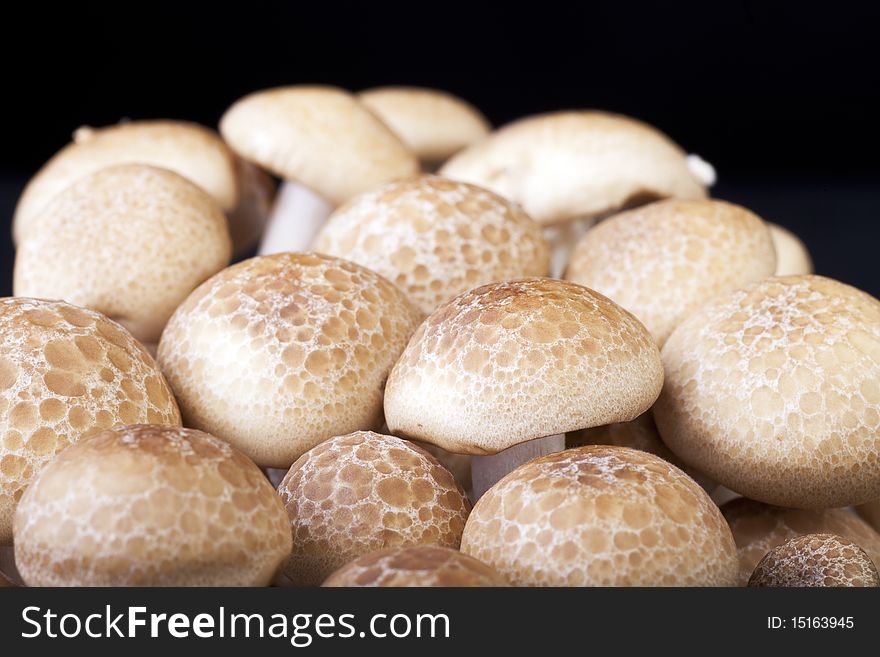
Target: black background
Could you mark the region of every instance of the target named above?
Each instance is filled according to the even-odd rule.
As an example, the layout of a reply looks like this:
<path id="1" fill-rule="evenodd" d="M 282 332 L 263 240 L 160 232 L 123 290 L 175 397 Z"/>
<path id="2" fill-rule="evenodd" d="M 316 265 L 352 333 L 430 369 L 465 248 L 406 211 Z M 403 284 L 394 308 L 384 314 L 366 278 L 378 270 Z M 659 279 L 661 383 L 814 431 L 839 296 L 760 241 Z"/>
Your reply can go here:
<path id="1" fill-rule="evenodd" d="M 249 2 L 184 3 L 180 2 L 30 4 L 5 8 L 2 26 L 3 143 L 0 149 L 0 211 L 8 222 L 22 184 L 83 124 L 100 125 L 130 118 L 186 118 L 214 126 L 223 112 L 237 97 L 261 87 L 300 82 L 330 83 L 356 90 L 380 84 L 413 84 L 445 88 L 474 102 L 496 125 L 529 113 L 565 108 L 602 108 L 636 116 L 661 128 L 685 148 L 714 163 L 721 178 L 714 195 L 741 203 L 801 234 L 812 251 L 819 271 L 880 295 L 880 268 L 875 263 L 880 233 L 880 171 L 877 121 L 880 114 L 880 49 L 876 43 L 880 12 L 872 2 L 761 2 L 757 1 L 522 3 L 407 2 Z M 9 292 L 12 246 L 3 230 L 0 292 Z"/>

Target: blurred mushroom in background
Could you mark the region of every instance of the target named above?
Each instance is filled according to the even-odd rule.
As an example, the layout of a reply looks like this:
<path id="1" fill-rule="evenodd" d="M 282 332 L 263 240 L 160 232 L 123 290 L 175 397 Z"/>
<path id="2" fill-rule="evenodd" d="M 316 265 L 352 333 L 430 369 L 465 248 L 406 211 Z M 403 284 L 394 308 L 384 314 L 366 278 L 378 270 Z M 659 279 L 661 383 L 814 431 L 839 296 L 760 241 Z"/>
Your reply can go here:
<path id="1" fill-rule="evenodd" d="M 805 244 L 791 231 L 777 224 L 768 222 L 768 227 L 770 231 L 776 253 L 776 268 L 775 275 L 780 276 L 806 274 L 813 274 L 813 264 Z"/>

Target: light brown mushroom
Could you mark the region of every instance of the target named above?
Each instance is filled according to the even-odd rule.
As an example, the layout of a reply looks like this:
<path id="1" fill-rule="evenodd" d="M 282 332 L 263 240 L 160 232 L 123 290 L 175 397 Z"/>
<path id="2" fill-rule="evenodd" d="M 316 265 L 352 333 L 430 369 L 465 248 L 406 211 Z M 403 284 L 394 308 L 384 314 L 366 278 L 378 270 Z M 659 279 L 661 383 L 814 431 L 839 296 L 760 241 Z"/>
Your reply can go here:
<path id="1" fill-rule="evenodd" d="M 749 587 L 880 587 L 880 576 L 875 566 L 864 550 L 848 539 L 832 534 L 809 534 L 789 540 L 773 549 L 761 559 L 749 580 Z"/>
<path id="2" fill-rule="evenodd" d="M 806 246 L 796 235 L 787 229 L 774 223 L 768 223 L 776 254 L 776 267 L 775 274 L 779 276 L 809 274 L 813 273 L 813 264 Z"/>
<path id="3" fill-rule="evenodd" d="M 293 534 L 293 549 L 284 572 L 294 585 L 319 585 L 334 571 L 356 558 L 382 548 L 418 545 L 435 545 L 457 549 L 470 507 L 467 498 L 450 473 L 432 456 L 413 444 L 399 438 L 363 431 L 329 439 L 306 452 L 291 468 L 278 490 L 287 510 Z"/>

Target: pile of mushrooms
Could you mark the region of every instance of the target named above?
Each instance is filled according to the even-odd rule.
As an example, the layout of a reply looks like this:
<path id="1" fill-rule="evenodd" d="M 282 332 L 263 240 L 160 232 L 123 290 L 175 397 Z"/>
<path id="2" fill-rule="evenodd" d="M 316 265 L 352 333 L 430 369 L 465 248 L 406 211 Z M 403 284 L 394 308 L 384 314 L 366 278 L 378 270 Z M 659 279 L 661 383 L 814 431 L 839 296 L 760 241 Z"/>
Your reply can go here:
<path id="1" fill-rule="evenodd" d="M 527 117 L 497 129 L 470 103 L 440 90 L 390 86 L 354 93 L 331 86 L 294 86 L 258 91 L 232 104 L 215 130 L 179 120 L 134 121 L 80 130 L 25 186 L 14 215 L 14 297 L 0 300 L 0 586 L 879 586 L 880 554 L 880 301 L 844 283 L 813 274 L 808 248 L 793 233 L 740 206 L 709 197 L 714 168 L 641 120 L 583 109 Z"/>

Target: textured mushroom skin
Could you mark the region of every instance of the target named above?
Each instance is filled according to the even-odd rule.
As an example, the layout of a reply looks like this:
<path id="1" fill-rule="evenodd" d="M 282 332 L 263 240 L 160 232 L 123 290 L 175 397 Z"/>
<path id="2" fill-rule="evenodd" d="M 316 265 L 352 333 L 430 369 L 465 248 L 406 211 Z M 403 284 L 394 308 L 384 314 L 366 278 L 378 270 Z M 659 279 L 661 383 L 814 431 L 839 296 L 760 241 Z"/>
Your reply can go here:
<path id="1" fill-rule="evenodd" d="M 44 470 L 25 495 L 17 510 L 15 524 L 16 563 L 28 586 L 267 586 L 290 551 L 291 538 L 285 512 L 267 479 L 251 461 L 227 443 L 197 430 L 151 425 L 133 425 L 104 432 L 65 451 Z"/>
<path id="2" fill-rule="evenodd" d="M 358 557 L 382 548 L 426 544 L 458 549 L 470 506 L 467 498 L 450 473 L 430 454 L 405 440 L 371 432 L 359 431 L 348 435 L 336 437 L 319 444 L 294 463 L 278 490 L 289 515 L 293 536 L 293 550 L 284 572 L 295 585 L 319 585 L 335 570 Z"/>
<path id="3" fill-rule="evenodd" d="M 514 586 L 731 586 L 736 580 L 738 563 L 734 541 L 721 513 L 704 491 L 680 470 L 652 454 L 622 447 L 590 446 L 567 450 L 536 459 L 511 472 L 486 493 L 476 504 L 463 533 L 461 551 L 491 565 Z"/>
<path id="4" fill-rule="evenodd" d="M 880 587 L 880 576 L 875 566 L 864 550 L 850 540 L 831 534 L 811 534 L 792 539 L 773 549 L 759 562 L 749 581 L 749 587 Z"/>
<path id="5" fill-rule="evenodd" d="M 721 510 L 730 527 L 736 542 L 740 561 L 739 584 L 746 585 L 757 564 L 769 551 L 788 540 L 805 534 L 826 533 L 838 535 L 854 542 L 864 550 L 875 564 L 880 563 L 880 535 L 859 517 L 847 509 L 806 510 L 788 509 L 772 506 L 744 498 L 739 498 L 722 505 Z"/>
<path id="6" fill-rule="evenodd" d="M 178 308 L 163 334 L 157 357 L 177 397 L 186 423 L 229 441 L 263 467 L 286 468 L 307 450 L 326 438 L 361 428 L 377 428 L 381 425 L 383 387 L 387 374 L 419 322 L 419 313 L 393 284 L 371 271 L 346 261 L 313 254 L 287 253 L 254 258 L 232 266 L 205 282 Z"/>
<path id="7" fill-rule="evenodd" d="M 667 380 L 653 413 L 664 441 L 679 457 L 727 487 L 755 500 L 795 508 L 829 508 L 861 503 L 880 496 L 880 302 L 855 288 L 819 276 L 795 276 L 767 279 L 727 295 L 695 314 L 676 329 L 661 351 Z"/>
<path id="8" fill-rule="evenodd" d="M 732 291 L 747 284 L 774 274 L 776 257 L 772 239 L 766 224 L 758 217 L 744 208 L 718 200 L 690 200 L 668 199 L 616 215 L 602 222 L 587 232 L 574 248 L 565 277 L 604 294 L 639 318 L 654 336 L 661 347 L 675 327 L 714 296 Z"/>
<path id="9" fill-rule="evenodd" d="M 31 481 L 55 455 L 80 439 L 116 425 L 141 422 L 180 425 L 180 414 L 170 389 L 151 356 L 128 332 L 99 313 L 60 302 L 19 298 L 0 299 L 0 544 L 8 544 L 12 538 L 12 524 L 15 507 Z"/>
<path id="10" fill-rule="evenodd" d="M 413 546 L 406 548 L 390 548 L 374 552 L 354 560 L 333 573 L 321 586 L 327 587 L 507 587 L 503 578 L 490 567 L 474 558 L 452 549 L 433 546 Z"/>
<path id="11" fill-rule="evenodd" d="M 392 183 L 357 197 L 333 213 L 322 228 L 313 245 L 315 251 L 352 260 L 381 274 L 399 286 L 425 314 L 431 313 L 443 302 L 458 294 L 490 282 L 527 276 L 545 276 L 549 270 L 550 251 L 538 225 L 516 205 L 493 193 L 475 186 L 432 176 L 422 176 Z"/>
<path id="12" fill-rule="evenodd" d="M 438 445 L 450 452 L 477 454 L 496 453 L 524 441 L 587 427 L 634 419 L 650 407 L 662 387 L 662 370 L 656 345 L 642 324 L 610 300 L 579 285 L 552 279 L 532 278 L 491 284 L 469 291 L 444 304 L 422 323 L 392 371 L 386 387 L 385 406 L 386 418 L 390 431 Z"/>

